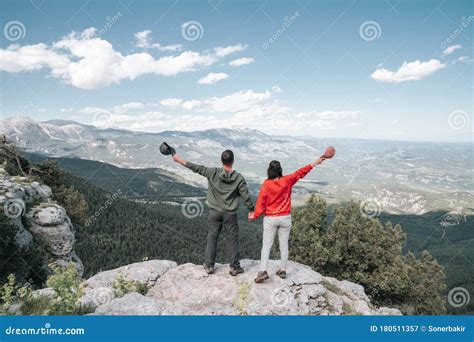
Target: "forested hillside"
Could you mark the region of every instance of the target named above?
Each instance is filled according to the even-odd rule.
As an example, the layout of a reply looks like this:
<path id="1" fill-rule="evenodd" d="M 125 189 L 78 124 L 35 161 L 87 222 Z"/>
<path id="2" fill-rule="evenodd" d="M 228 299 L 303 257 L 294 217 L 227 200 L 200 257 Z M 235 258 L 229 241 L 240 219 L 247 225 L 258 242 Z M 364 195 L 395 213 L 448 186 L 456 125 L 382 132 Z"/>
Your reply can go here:
<path id="1" fill-rule="evenodd" d="M 57 161 L 62 169 L 75 176 L 79 177 L 104 190 L 113 193 L 120 189 L 123 196 L 132 199 L 145 199 L 152 200 L 169 199 L 174 197 L 189 196 L 205 196 L 205 190 L 184 183 L 185 180 L 165 170 L 155 168 L 135 169 L 129 169 L 117 167 L 113 165 L 101 162 L 76 158 L 52 158 L 44 155 L 33 153 L 22 153 L 22 155 L 32 163 L 36 164 L 48 159 Z"/>

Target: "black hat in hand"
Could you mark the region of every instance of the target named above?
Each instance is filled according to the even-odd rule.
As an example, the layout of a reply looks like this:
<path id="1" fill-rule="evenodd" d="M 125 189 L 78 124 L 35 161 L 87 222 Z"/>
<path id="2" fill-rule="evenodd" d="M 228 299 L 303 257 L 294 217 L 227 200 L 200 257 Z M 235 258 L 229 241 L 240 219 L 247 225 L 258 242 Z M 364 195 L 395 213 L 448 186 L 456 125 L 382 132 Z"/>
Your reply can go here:
<path id="1" fill-rule="evenodd" d="M 176 150 L 165 142 L 163 142 L 160 146 L 160 152 L 164 155 L 172 155 L 176 154 Z"/>

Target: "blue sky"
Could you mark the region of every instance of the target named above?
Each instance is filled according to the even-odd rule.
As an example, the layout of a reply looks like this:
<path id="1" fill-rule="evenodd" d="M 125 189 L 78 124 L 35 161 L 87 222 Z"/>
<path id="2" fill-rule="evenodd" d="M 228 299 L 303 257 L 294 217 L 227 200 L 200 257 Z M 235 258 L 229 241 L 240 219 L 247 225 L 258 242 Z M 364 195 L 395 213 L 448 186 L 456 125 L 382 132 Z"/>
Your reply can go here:
<path id="1" fill-rule="evenodd" d="M 28 116 L 37 120 L 69 119 L 102 127 L 118 127 L 143 131 L 194 130 L 216 127 L 249 127 L 273 134 L 280 134 L 424 141 L 472 141 L 472 79 L 474 12 L 469 1 L 159 1 L 15 1 L 1 1 L 0 15 L 3 32 L 0 49 L 1 102 L 0 113 L 1 117 Z"/>

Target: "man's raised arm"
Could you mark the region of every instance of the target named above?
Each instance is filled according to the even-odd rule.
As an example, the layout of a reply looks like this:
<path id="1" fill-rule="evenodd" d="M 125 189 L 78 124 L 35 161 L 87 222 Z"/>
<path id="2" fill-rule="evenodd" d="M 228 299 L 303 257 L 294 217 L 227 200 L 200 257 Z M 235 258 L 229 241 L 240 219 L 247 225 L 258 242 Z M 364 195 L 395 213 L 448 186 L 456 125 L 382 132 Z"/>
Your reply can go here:
<path id="1" fill-rule="evenodd" d="M 199 174 L 207 178 L 210 177 L 210 176 L 212 172 L 212 168 L 209 168 L 202 165 L 198 165 L 185 160 L 180 157 L 176 154 L 175 153 L 172 157 L 173 160 L 179 164 L 183 166 L 188 168 L 194 172 Z"/>

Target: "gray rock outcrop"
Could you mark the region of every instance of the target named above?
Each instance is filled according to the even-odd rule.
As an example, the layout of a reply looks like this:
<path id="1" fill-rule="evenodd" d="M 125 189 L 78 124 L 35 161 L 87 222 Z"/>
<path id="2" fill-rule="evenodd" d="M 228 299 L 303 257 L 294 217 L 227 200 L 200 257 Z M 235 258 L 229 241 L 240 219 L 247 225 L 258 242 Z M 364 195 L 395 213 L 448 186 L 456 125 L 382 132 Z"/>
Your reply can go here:
<path id="1" fill-rule="evenodd" d="M 83 272 L 83 266 L 81 261 L 77 256 L 74 249 L 75 239 L 75 230 L 64 208 L 56 204 L 52 199 L 52 191 L 48 186 L 21 176 L 10 176 L 0 166 L 0 207 L 11 220 L 12 224 L 17 228 L 15 239 L 16 244 L 21 248 L 30 248 L 34 243 L 45 251 L 45 268 L 51 261 L 60 265 L 65 265 L 71 261 L 75 262 L 81 276 Z"/>
<path id="2" fill-rule="evenodd" d="M 334 278 L 326 277 L 299 263 L 289 262 L 288 276 L 285 280 L 274 275 L 278 267 L 277 261 L 270 261 L 269 266 L 270 279 L 262 284 L 256 284 L 253 280 L 258 271 L 258 261 L 250 260 L 241 260 L 246 272 L 236 277 L 228 275 L 228 265 L 218 265 L 215 274 L 207 275 L 200 265 L 188 264 L 171 267 L 157 278 L 156 283 L 150 287 L 146 295 L 135 292 L 128 293 L 119 298 L 108 297 L 108 301 L 97 306 L 94 314 L 99 315 L 400 315 L 400 310 L 384 307 L 378 308 L 371 304 L 362 286 L 348 281 L 340 281 Z M 114 291 L 110 286 L 110 270 L 99 274 L 86 281 L 87 286 L 100 286 L 102 293 L 110 293 Z M 140 268 L 146 269 L 147 265 L 143 263 L 133 264 L 134 272 L 128 275 L 132 278 L 140 279 Z M 107 279 L 102 282 L 97 279 Z"/>

